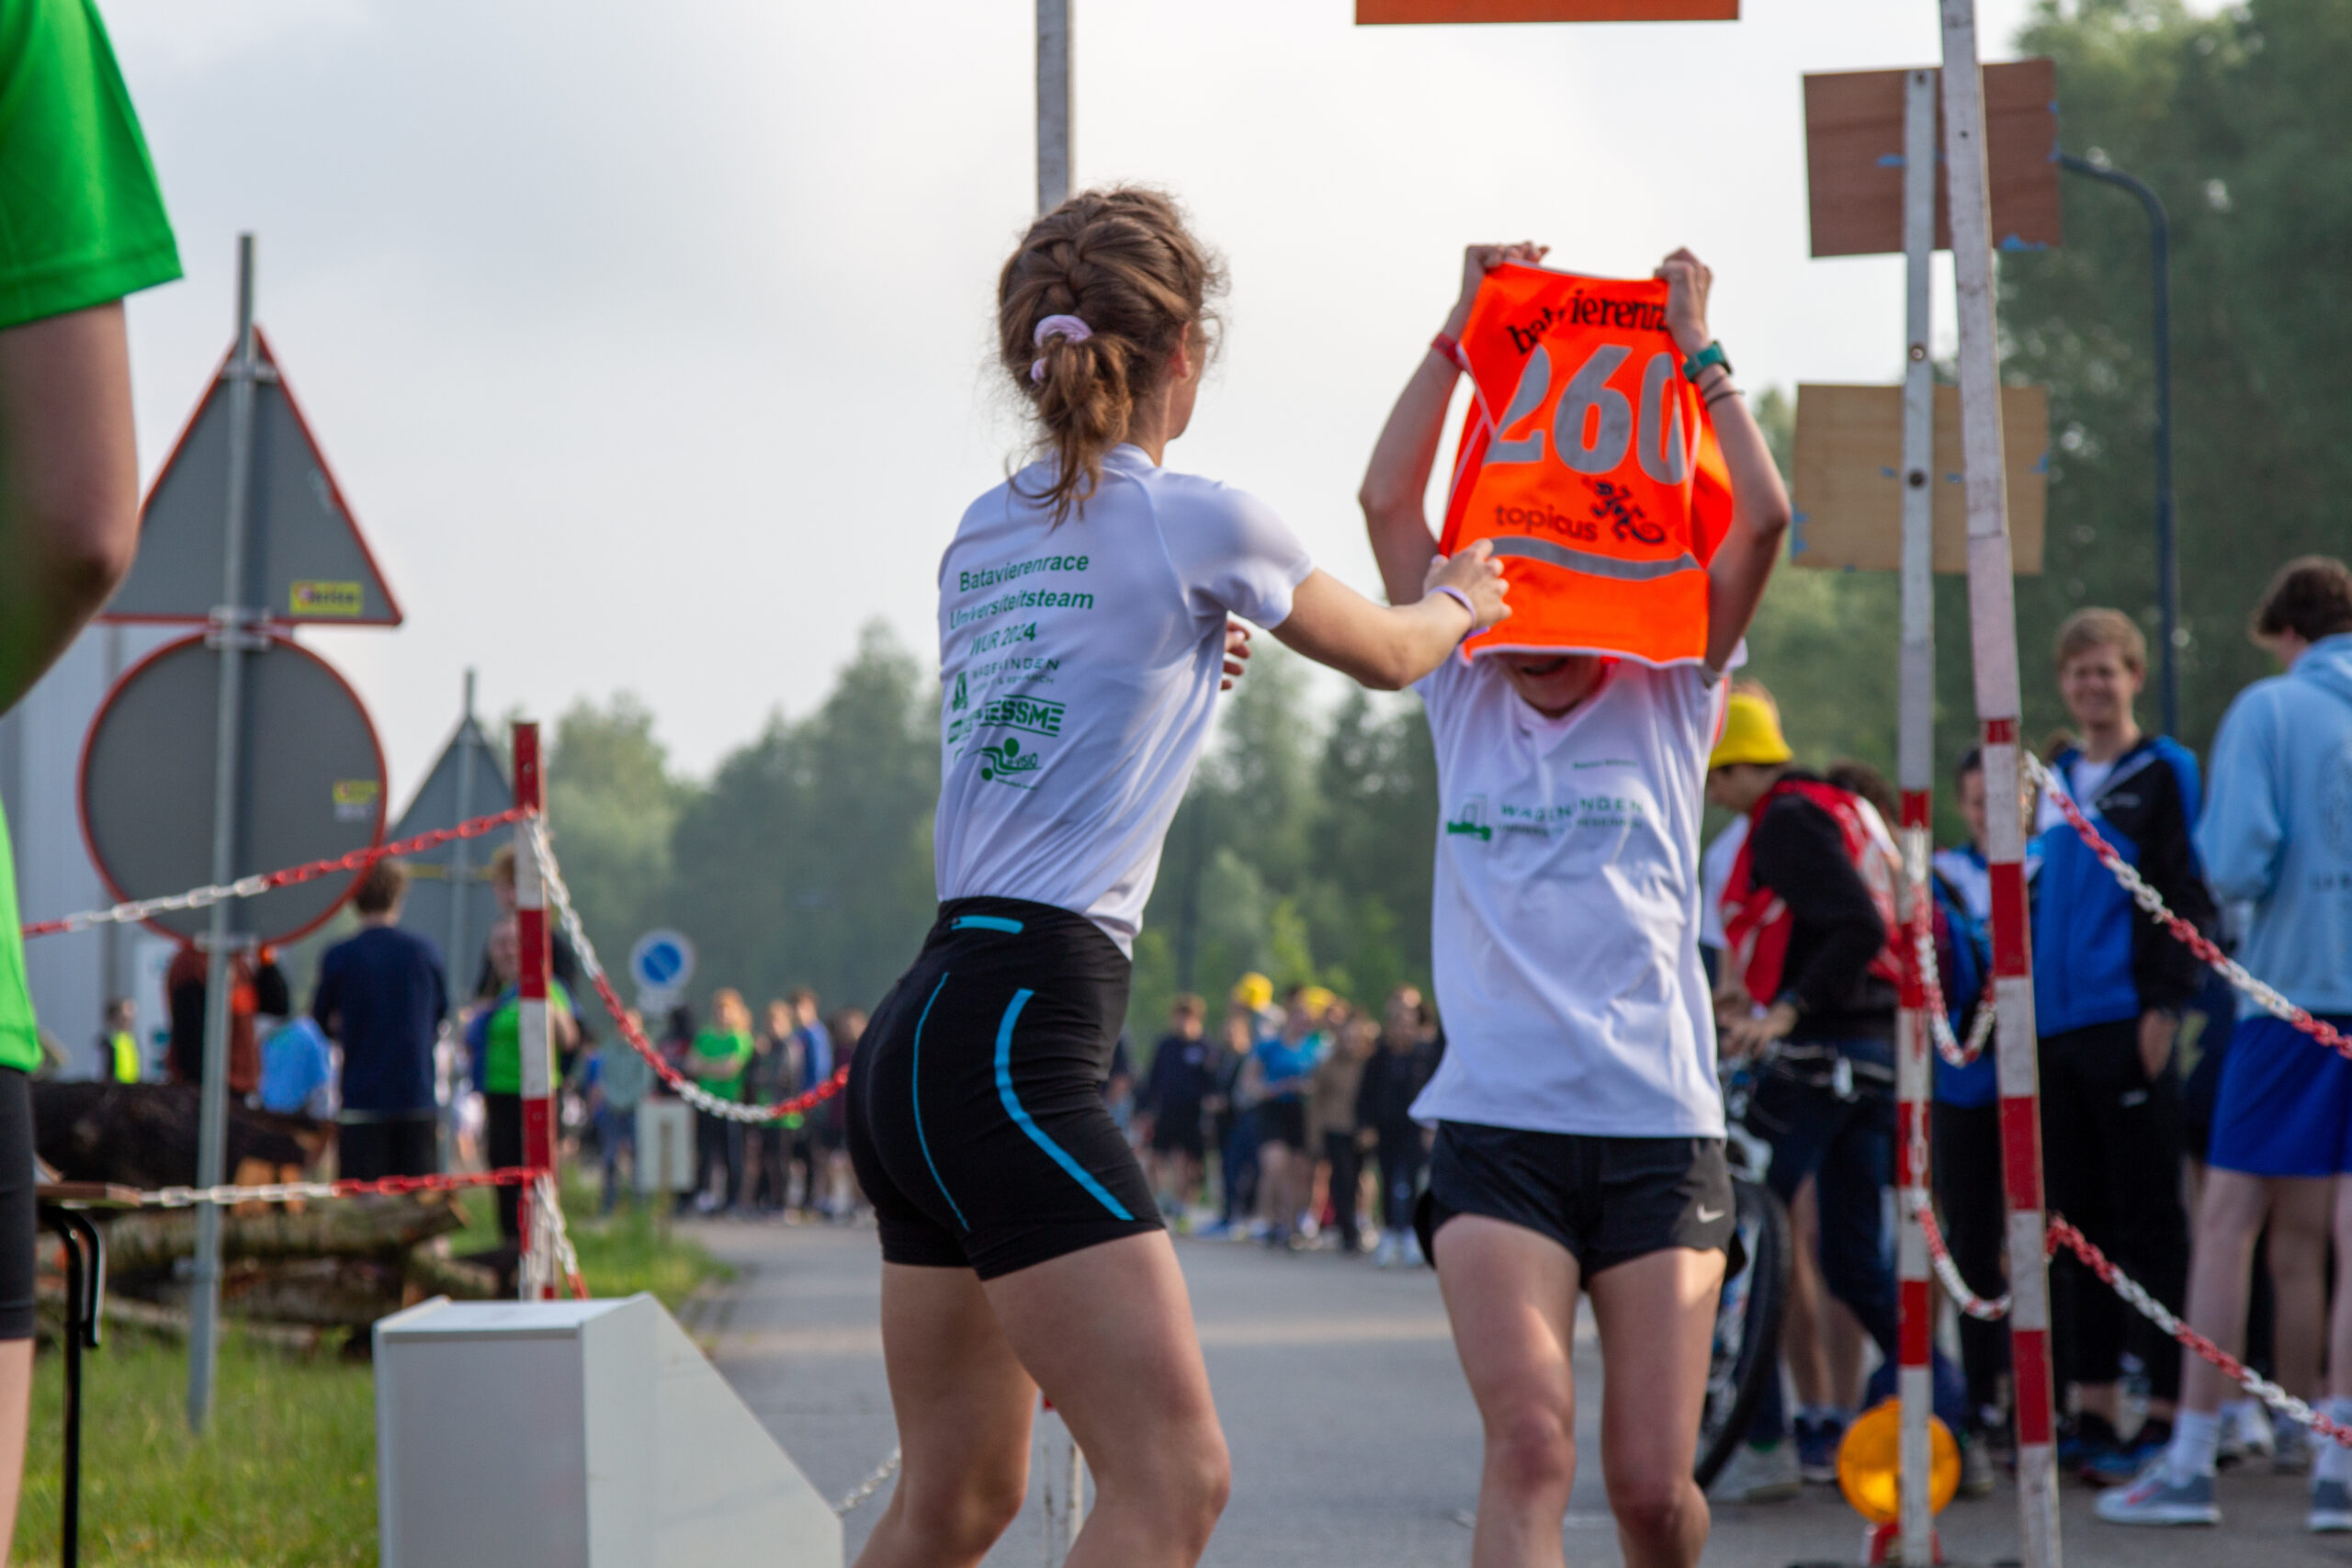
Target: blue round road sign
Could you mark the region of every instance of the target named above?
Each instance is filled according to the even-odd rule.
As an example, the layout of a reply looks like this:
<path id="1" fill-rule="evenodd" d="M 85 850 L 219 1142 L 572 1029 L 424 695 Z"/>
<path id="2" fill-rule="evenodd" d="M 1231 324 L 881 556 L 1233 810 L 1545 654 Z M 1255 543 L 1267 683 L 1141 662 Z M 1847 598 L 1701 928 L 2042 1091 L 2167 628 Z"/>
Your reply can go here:
<path id="1" fill-rule="evenodd" d="M 638 986 L 644 990 L 673 990 L 685 985 L 692 976 L 695 960 L 694 945 L 685 936 L 673 931 L 659 930 L 642 935 L 631 949 L 629 969 Z"/>

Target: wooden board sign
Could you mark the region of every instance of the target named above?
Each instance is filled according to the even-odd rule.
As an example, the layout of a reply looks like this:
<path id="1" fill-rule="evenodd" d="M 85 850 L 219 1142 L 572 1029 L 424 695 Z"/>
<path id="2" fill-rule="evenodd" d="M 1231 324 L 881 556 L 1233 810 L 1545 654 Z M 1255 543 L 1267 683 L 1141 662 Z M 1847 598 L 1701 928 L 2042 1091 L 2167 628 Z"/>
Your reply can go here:
<path id="1" fill-rule="evenodd" d="M 1905 71 L 1808 74 L 1804 79 L 1812 256 L 1901 253 Z M 2046 57 L 1984 66 L 1992 231 L 1996 244 L 2004 250 L 2045 248 L 2061 243 L 2055 64 Z M 1945 180 L 1939 155 L 1936 196 L 1936 249 L 1951 248 Z M 1938 145 L 1942 145 L 1939 85 Z"/>
<path id="2" fill-rule="evenodd" d="M 1793 468 L 1795 520 L 1791 531 L 1791 560 L 1795 566 L 1823 570 L 1898 570 L 1901 558 L 1903 391 L 1900 387 L 1806 384 L 1799 387 Z M 2046 510 L 2048 395 L 2042 387 L 2004 387 L 2002 418 L 2012 556 L 2017 575 L 2037 575 L 2041 570 Z M 1941 385 L 1935 388 L 1934 460 L 1928 482 L 1933 487 L 1933 565 L 1936 572 L 1957 574 L 1966 571 L 1966 523 L 1958 389 Z"/>
<path id="3" fill-rule="evenodd" d="M 1358 25 L 1445 23 L 1501 23 L 1738 20 L 1740 0 L 1357 0 L 1355 19 Z"/>

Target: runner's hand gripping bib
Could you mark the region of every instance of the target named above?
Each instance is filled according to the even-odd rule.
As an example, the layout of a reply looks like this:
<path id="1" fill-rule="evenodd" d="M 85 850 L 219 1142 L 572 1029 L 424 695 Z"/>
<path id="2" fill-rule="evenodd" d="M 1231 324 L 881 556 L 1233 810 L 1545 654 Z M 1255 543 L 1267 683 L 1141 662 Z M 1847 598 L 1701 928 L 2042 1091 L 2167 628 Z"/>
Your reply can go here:
<path id="1" fill-rule="evenodd" d="M 1508 264 L 1487 273 L 1460 342 L 1475 392 L 1460 444 L 1441 547 L 1448 556 L 1483 538 L 1505 562 L 1513 614 L 1506 624 L 1468 638 L 1467 651 L 1551 650 L 1624 655 L 1658 666 L 1704 659 L 1708 634 L 1706 564 L 1730 525 L 1728 476 L 1697 391 L 1682 375 L 1683 357 L 1666 328 L 1667 282 L 1599 279 Z"/>

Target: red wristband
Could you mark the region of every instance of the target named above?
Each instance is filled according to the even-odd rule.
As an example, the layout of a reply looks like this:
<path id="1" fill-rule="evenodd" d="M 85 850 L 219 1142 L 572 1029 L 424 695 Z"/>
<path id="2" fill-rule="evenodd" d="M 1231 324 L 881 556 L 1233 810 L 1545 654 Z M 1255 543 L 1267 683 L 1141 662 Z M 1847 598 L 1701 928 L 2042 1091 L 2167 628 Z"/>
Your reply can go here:
<path id="1" fill-rule="evenodd" d="M 1430 347 L 1445 358 L 1458 369 L 1465 373 L 1472 372 L 1469 361 L 1458 340 L 1441 330 L 1430 341 Z"/>

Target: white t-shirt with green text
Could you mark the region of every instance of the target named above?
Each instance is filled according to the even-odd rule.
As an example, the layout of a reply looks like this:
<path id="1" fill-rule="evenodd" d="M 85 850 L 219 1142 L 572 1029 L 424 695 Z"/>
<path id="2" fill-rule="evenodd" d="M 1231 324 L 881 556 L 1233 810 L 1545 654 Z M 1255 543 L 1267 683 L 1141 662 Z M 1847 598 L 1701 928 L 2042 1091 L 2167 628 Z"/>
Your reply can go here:
<path id="1" fill-rule="evenodd" d="M 1412 1109 L 1415 1117 L 1555 1133 L 1621 1136 L 1723 1136 L 1724 1125 L 1709 988 L 1698 952 L 1701 893 L 1699 837 L 1706 764 L 1722 708 L 1722 677 L 1700 665 L 1653 668 L 1630 660 L 1613 663 L 1598 691 L 1560 719 L 1548 719 L 1522 701 L 1494 660 L 1455 659 L 1419 683 L 1436 752 L 1441 804 L 1433 897 L 1432 964 L 1447 1047 L 1439 1069 Z"/>
<path id="2" fill-rule="evenodd" d="M 966 513 L 940 564 L 943 784 L 934 832 L 936 888 L 941 899 L 991 895 L 1052 905 L 1086 915 L 1128 951 L 1154 883 L 1164 838 L 1207 738 L 1220 682 L 1227 613 L 1270 629 L 1289 616 L 1293 592 L 1314 568 L 1303 547 L 1264 502 L 1212 480 L 1167 471 L 1131 444 L 1108 453 L 1097 492 L 1057 527 L 1037 502 L 1052 470 L 1037 464 L 981 496 Z"/>

